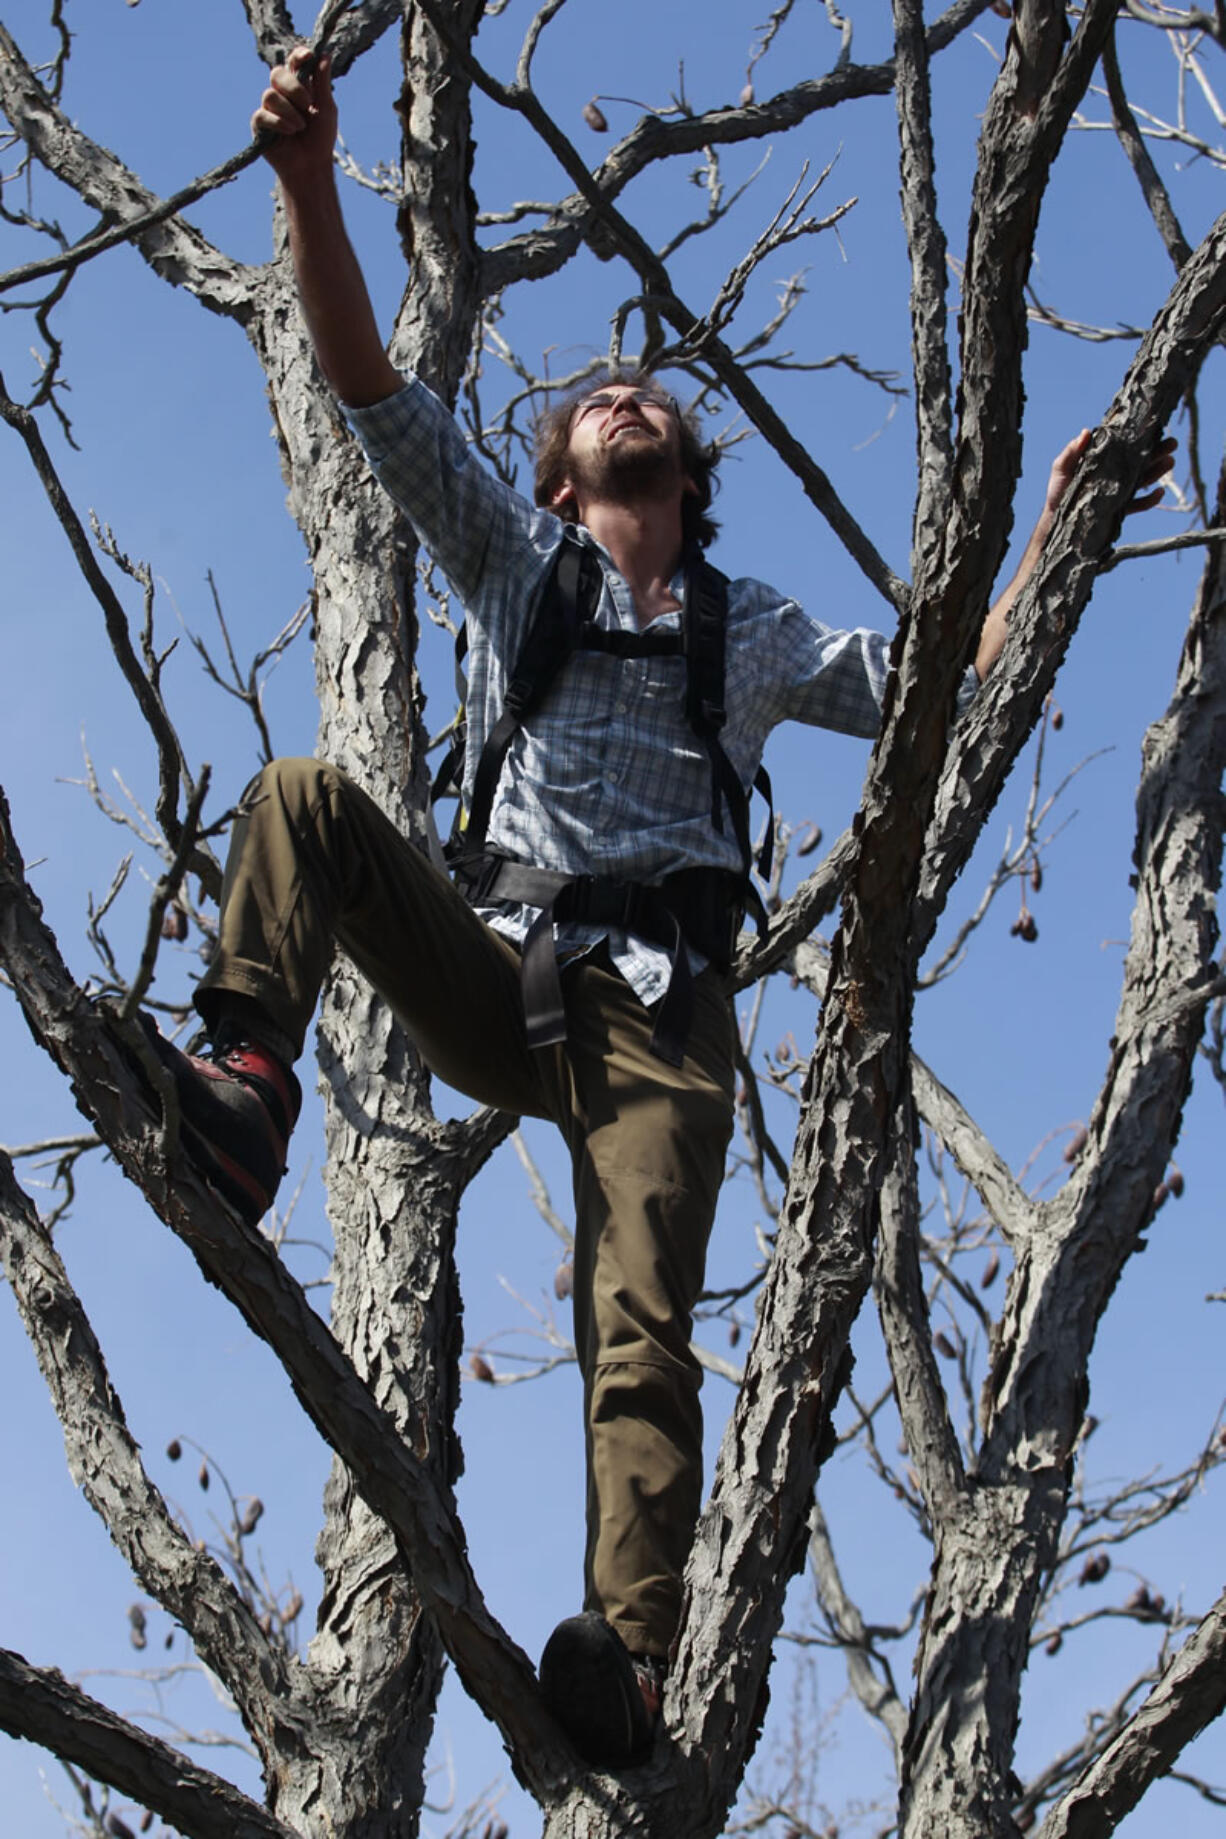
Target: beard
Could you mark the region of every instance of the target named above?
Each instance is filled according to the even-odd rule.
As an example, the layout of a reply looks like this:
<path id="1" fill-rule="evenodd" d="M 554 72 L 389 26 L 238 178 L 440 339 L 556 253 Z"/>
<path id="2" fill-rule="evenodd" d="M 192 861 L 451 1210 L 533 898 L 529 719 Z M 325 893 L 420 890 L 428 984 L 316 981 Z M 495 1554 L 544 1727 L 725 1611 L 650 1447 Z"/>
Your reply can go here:
<path id="1" fill-rule="evenodd" d="M 568 458 L 568 472 L 572 483 L 586 500 L 597 498 L 618 503 L 631 503 L 654 497 L 664 488 L 671 486 L 681 475 L 680 460 L 673 441 L 657 439 L 647 432 L 627 430 L 596 452 Z"/>

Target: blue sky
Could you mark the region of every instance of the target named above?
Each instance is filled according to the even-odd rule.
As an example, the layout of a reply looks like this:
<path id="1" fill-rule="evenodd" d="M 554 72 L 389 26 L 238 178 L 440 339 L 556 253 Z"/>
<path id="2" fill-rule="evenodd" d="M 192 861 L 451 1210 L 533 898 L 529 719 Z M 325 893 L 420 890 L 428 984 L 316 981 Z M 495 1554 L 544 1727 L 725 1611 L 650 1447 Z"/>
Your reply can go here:
<path id="1" fill-rule="evenodd" d="M 916 1046 L 1015 1164 L 1087 1115 L 1105 1068 L 1128 923 L 1134 792 L 1142 734 L 1165 705 L 1200 568 L 1196 554 L 1122 567 L 1101 581 L 1057 692 L 1066 720 L 1048 748 L 1052 782 L 1089 760 L 1060 805 L 1032 947 L 1009 938 L 1015 895 L 1001 896 L 958 976 L 919 1001 Z M 308 590 L 303 545 L 287 515 L 261 375 L 239 332 L 154 278 L 123 249 L 82 273 L 57 314 L 79 454 L 45 427 L 66 484 L 159 579 L 159 631 L 211 631 L 210 569 L 241 649 L 268 640 Z M 313 1543 L 326 1458 L 276 1366 L 112 1169 L 91 1167 L 58 1242 L 92 1315 L 150 1470 L 206 1537 L 216 1497 L 160 1455 L 171 1436 L 191 1437 L 268 1507 L 260 1538 L 269 1572 L 314 1596 Z M 0 771 L 35 884 L 77 974 L 92 969 L 82 921 L 87 894 L 103 895 L 127 842 L 93 814 L 80 787 L 83 740 L 100 772 L 152 800 L 152 748 L 110 663 L 103 632 L 15 438 L 0 441 L 5 669 L 0 684 Z M 1095 1484 L 1189 1457 L 1222 1401 L 1220 1291 L 1222 1095 L 1202 1076 L 1188 1106 L 1179 1158 L 1187 1193 L 1158 1217 L 1147 1255 L 1125 1274 L 1094 1354 Z M 775 258 L 752 285 L 739 325 L 754 330 L 786 277 L 807 263 L 806 292 L 786 342 L 806 359 L 846 352 L 906 375 L 908 344 L 892 103 L 876 99 L 809 123 L 773 157 L 716 242 L 694 247 L 681 292 L 700 308 L 809 163 L 834 166 L 819 207 L 860 199 L 838 230 Z M 77 1677 L 128 1711 L 151 1702 L 145 1685 L 93 1671 L 132 1667 L 124 1612 L 139 1593 L 65 1473 L 62 1443 L 6 1292 L 0 1302 L 1 1445 L 11 1504 L 1 1531 L 0 1642 Z M 165 0 L 79 7 L 67 111 L 160 190 L 170 190 L 240 146 L 263 78 L 237 7 L 206 40 Z M 497 1613 L 531 1653 L 578 1600 L 582 1451 L 574 1373 L 525 1386 L 465 1389 L 463 1511 L 477 1572 Z M 602 151 L 578 111 L 599 90 L 615 134 L 680 87 L 699 108 L 737 96 L 758 11 L 734 4 L 619 7 L 615 32 L 595 0 L 572 0 L 541 48 L 540 90 L 589 158 Z M 1038 238 L 1036 282 L 1043 297 L 1081 321 L 1147 323 L 1169 285 L 1169 268 L 1110 136 L 1083 133 L 1064 152 Z M 767 575 L 832 624 L 880 624 L 887 611 L 759 441 L 745 441 L 725 461 L 717 561 L 727 572 Z M 908 407 L 841 370 L 763 378 L 895 569 L 905 572 L 913 486 L 913 435 Z M 549 1307 L 556 1253 L 509 1149 L 484 1174 L 465 1202 L 460 1255 L 468 1341 L 483 1341 L 523 1319 L 512 1293 Z M 1077 342 L 1036 327 L 1027 360 L 1026 463 L 1016 535 L 1037 512 L 1050 455 L 1105 409 L 1132 346 Z M 920 1573 L 914 1540 L 855 1460 L 840 1455 L 822 1481 L 866 1614 L 901 1619 Z M 1023 1769 L 1037 1765 L 1150 1649 L 1149 1633 L 1125 1627 L 1032 1666 L 1021 1739 Z M 503 328 L 531 359 L 548 349 L 555 371 L 600 346 L 627 276 L 583 256 L 553 285 L 508 297 Z M 1006 28 L 992 16 L 938 65 L 939 183 L 953 256 L 964 235 L 974 137 Z M 838 834 L 853 813 L 866 747 L 797 729 L 776 736 L 769 757 L 780 815 Z M 205 684 L 184 643 L 171 668 L 173 697 L 192 756 L 213 762 L 220 801 L 235 795 L 255 765 L 252 734 Z M 0 1007 L 6 1144 L 76 1128 L 77 1113 L 9 1003 Z M 1166 1595 L 1203 1609 L 1220 1586 L 1220 1507 L 1212 1477 L 1206 1495 L 1137 1556 Z M 490 209 L 565 189 L 544 150 L 483 107 L 478 116 L 477 192 Z M 257 168 L 192 215 L 229 252 L 253 263 L 268 256 L 270 177 Z M 342 128 L 361 162 L 389 155 L 396 74 L 387 47 L 341 88 Z M 53 1761 L 0 1740 L 0 1787 L 14 1832 L 45 1839 L 64 1830 L 37 1777 L 68 1801 Z M 439 1766 L 451 1750 L 461 1804 L 505 1772 L 494 1733 L 450 1685 L 440 1714 Z M 877 1794 L 886 1777 L 880 1738 L 850 1715 L 820 1765 L 830 1809 Z M 386 326 L 403 287 L 390 206 L 357 192 L 346 206 Z M 309 655 L 302 646 L 272 673 L 267 700 L 279 751 L 310 751 L 315 723 Z M 759 95 L 830 66 L 836 39 L 814 7 L 757 70 Z M 626 205 L 659 237 L 697 208 L 686 164 L 633 186 Z M 711 1274 L 745 1270 L 758 1214 L 745 1182 L 732 1182 L 722 1204 Z M 1026 797 L 1027 759 L 993 816 L 948 922 L 971 907 Z M 1164 1787 L 1121 1829 L 1135 1839 L 1167 1828 L 1208 1834 L 1215 1810 Z M 1213 170 L 1161 156 L 1193 239 L 1219 208 Z M 301 1236 L 325 1242 L 317 1114 L 298 1135 Z M 34 329 L 22 314 L 0 324 L 0 369 L 15 396 L 32 383 Z M 206 1686 L 187 1679 L 163 1692 L 168 1715 L 195 1729 L 228 1723 Z M 1162 48 L 1136 31 L 1124 51 L 1156 108 L 1174 106 Z M 813 1004 L 777 991 L 761 1038 L 812 1041 Z M 30 57 L 46 56 L 52 41 L 35 0 L 9 0 L 2 17 Z M 1205 379 L 1206 465 L 1215 467 L 1223 405 L 1220 356 Z M 886 54 L 884 9 L 852 8 L 859 60 Z M 451 696 L 447 640 L 427 633 L 422 665 L 441 709 Z M 135 885 L 114 915 L 113 940 L 132 959 L 143 917 Z M 513 7 L 482 36 L 491 64 L 506 58 L 526 19 Z M 36 200 L 78 235 L 87 221 L 76 203 L 41 181 Z M 565 1206 L 565 1171 L 545 1132 L 531 1138 L 558 1205 Z M 820 1706 L 833 1716 L 844 1688 L 840 1663 L 818 1660 Z M 1220 1781 L 1226 1772 L 1220 1729 L 1201 1742 L 1201 1768 Z M 508 1788 L 503 1808 L 516 1839 L 534 1829 L 531 1810 Z M 707 1382 L 712 1452 L 731 1393 Z M 866 1323 L 859 1353 L 865 1391 L 880 1362 Z M 730 186 L 758 163 L 753 149 L 726 156 Z M 327 1255 L 305 1247 L 294 1268 L 322 1278 Z M 193 961 L 171 951 L 159 976 L 178 984 Z M 5 226 L 5 267 L 34 250 Z M 1184 527 L 1168 508 L 1130 535 Z M 1038 1168 L 1059 1180 L 1059 1135 Z"/>

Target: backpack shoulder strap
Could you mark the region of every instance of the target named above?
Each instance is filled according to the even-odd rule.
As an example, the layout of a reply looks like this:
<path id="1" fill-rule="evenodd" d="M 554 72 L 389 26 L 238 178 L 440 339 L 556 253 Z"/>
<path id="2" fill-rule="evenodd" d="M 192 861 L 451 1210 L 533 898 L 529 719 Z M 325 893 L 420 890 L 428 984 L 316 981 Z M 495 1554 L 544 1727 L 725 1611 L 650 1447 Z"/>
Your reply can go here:
<path id="1" fill-rule="evenodd" d="M 749 832 L 749 798 L 719 738 L 727 718 L 725 698 L 726 641 L 729 579 L 695 549 L 687 563 L 687 585 L 683 624 L 687 672 L 686 713 L 691 727 L 707 748 L 712 768 L 712 823 L 718 833 L 723 834 L 722 807 L 726 805 L 742 855 L 743 868 L 752 903 L 757 898 L 748 877 L 752 865 L 764 879 L 769 879 L 773 859 L 774 817 L 769 776 L 761 765 L 755 775 L 754 786 L 767 800 L 768 816 L 765 839 L 755 862 Z"/>
<path id="2" fill-rule="evenodd" d="M 511 671 L 500 716 L 484 742 L 474 778 L 472 800 L 460 838 L 453 838 L 452 855 L 468 857 L 483 852 L 497 784 L 506 755 L 517 731 L 540 702 L 578 644 L 583 626 L 590 620 L 599 594 L 599 567 L 590 551 L 567 533 L 534 612 Z"/>

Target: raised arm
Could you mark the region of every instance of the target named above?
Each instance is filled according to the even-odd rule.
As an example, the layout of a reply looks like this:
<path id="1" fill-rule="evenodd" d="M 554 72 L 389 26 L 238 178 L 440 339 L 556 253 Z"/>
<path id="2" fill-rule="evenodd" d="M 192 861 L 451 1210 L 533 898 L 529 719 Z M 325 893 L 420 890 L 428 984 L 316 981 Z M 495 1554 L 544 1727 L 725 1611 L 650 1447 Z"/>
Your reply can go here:
<path id="1" fill-rule="evenodd" d="M 310 53 L 301 46 L 271 72 L 270 82 L 252 119 L 253 133 L 267 135 L 266 157 L 278 176 L 286 213 L 296 277 L 303 311 L 320 366 L 336 395 L 346 404 L 364 408 L 400 390 L 404 382 L 386 355 L 360 267 L 345 228 L 335 178 L 333 155 L 338 116 L 332 93 L 329 61 L 323 57 L 308 74 L 303 70 Z"/>
<path id="2" fill-rule="evenodd" d="M 1057 456 L 1052 465 L 1044 505 L 1011 581 L 990 609 L 983 625 L 974 664 L 981 682 L 986 677 L 1002 650 L 1007 630 L 1007 615 L 1036 567 L 1055 518 L 1056 512 L 1076 473 L 1090 441 L 1091 431 L 1084 428 Z M 1176 441 L 1171 437 L 1159 443 L 1141 479 L 1141 489 L 1128 507 L 1128 515 L 1157 505 L 1163 494 L 1163 480 L 1172 467 Z"/>

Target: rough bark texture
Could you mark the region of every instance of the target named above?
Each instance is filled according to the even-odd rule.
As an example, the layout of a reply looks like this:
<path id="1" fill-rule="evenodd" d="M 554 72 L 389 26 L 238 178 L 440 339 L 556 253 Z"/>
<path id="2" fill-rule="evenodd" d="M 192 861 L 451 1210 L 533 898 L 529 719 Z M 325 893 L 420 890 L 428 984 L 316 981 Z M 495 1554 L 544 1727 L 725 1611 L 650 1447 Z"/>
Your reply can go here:
<path id="1" fill-rule="evenodd" d="M 1226 568 L 1213 550 L 1167 713 L 1147 734 L 1137 815 L 1137 906 L 1109 1063 L 1077 1170 L 1055 1202 L 1033 1203 L 959 1101 L 909 1051 L 916 968 L 946 896 L 1039 713 L 1152 445 L 1226 320 L 1226 219 L 1180 260 L 1180 276 L 1121 385 L 1014 618 L 1002 664 L 949 742 L 957 685 L 1006 545 L 1020 460 L 1026 277 L 1049 168 L 1114 23 L 1116 0 L 1088 0 L 1071 41 L 1055 0 L 1022 0 L 983 122 L 964 280 L 957 414 L 952 413 L 928 63 L 987 3 L 963 0 L 927 30 L 916 0 L 895 0 L 896 59 L 839 68 L 760 104 L 641 121 L 592 172 L 520 78 L 502 85 L 473 61 L 479 0 L 366 0 L 337 29 L 338 70 L 398 22 L 405 66 L 400 231 L 408 277 L 391 350 L 453 401 L 484 300 L 513 281 L 553 273 L 583 242 L 625 259 L 655 308 L 757 424 L 878 591 L 903 614 L 895 673 L 855 828 L 737 963 L 738 987 L 780 964 L 841 896 L 844 909 L 828 968 L 801 944 L 794 968 L 825 996 L 787 1192 L 742 1385 L 687 1575 L 686 1609 L 655 1756 L 616 1782 L 585 1776 L 540 1707 L 529 1663 L 485 1610 L 454 1510 L 459 1305 L 452 1250 L 464 1190 L 507 1126 L 494 1116 L 441 1125 L 410 1041 L 349 965 L 337 964 L 319 1022 L 335 1262 L 330 1332 L 263 1238 L 240 1227 L 184 1168 L 137 1042 L 83 998 L 42 919 L 0 800 L 0 955 L 34 1033 L 123 1167 L 286 1368 L 306 1413 L 335 1451 L 318 1550 L 325 1583 L 317 1633 L 305 1661 L 292 1660 L 263 1633 L 231 1584 L 188 1540 L 147 1478 L 81 1304 L 7 1161 L 0 1161 L 0 1232 L 10 1281 L 63 1423 L 70 1467 L 145 1589 L 170 1610 L 235 1697 L 266 1771 L 268 1811 L 184 1766 L 56 1680 L 0 1655 L 0 1723 L 58 1749 L 195 1834 L 328 1834 L 331 1839 L 406 1839 L 417 1831 L 425 1752 L 444 1651 L 500 1731 L 553 1839 L 709 1839 L 721 1830 L 757 1737 L 786 1584 L 809 1552 L 827 1615 L 845 1643 L 855 1693 L 889 1731 L 900 1764 L 900 1839 L 1002 1839 L 1014 1831 L 1013 1743 L 1036 1602 L 1057 1558 L 1094 1334 L 1122 1269 L 1151 1220 L 1153 1194 L 1174 1144 L 1214 970 L 1226 737 Z M 910 587 L 897 578 L 732 350 L 684 303 L 663 263 L 616 205 L 631 179 L 676 153 L 758 136 L 897 84 L 920 460 Z M 320 752 L 350 771 L 418 845 L 425 843 L 426 783 L 412 540 L 372 481 L 311 359 L 283 247 L 265 269 L 236 264 L 177 218 L 140 232 L 138 247 L 154 272 L 242 326 L 263 367 L 290 500 L 313 567 Z M 906 1442 L 934 1542 L 929 1592 L 909 1707 L 881 1667 L 813 1500 L 857 1310 L 874 1279 Z M 921 1269 L 916 1111 L 976 1185 L 1014 1256 L 974 1456 L 960 1451 L 934 1349 Z M 1221 1705 L 1222 1604 L 1216 1606 L 1118 1739 L 1098 1756 L 1046 1823 L 1051 1836 L 1103 1833 Z M 536 228 L 479 251 L 471 190 L 471 83 L 534 126 L 574 187 Z M 158 202 L 135 176 L 70 122 L 0 27 L 0 107 L 37 157 L 107 218 L 132 219 Z M 283 46 L 291 21 L 282 0 L 245 0 L 261 54 Z"/>

